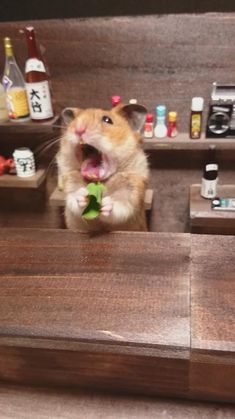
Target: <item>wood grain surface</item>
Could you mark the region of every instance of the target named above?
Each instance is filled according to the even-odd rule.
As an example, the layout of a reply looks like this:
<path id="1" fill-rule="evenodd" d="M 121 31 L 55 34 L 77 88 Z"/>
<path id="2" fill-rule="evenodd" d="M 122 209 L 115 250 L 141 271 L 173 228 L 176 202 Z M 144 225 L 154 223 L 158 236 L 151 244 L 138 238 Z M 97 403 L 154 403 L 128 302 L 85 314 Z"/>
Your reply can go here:
<path id="1" fill-rule="evenodd" d="M 201 397 L 235 401 L 235 257 L 234 253 L 235 243 L 235 237 L 231 236 L 206 236 L 192 235 L 192 250 L 191 255 L 192 259 L 191 268 L 191 358 L 190 379 L 191 391 Z"/>
<path id="2" fill-rule="evenodd" d="M 2 237 L 0 241 L 0 288 L 0 380 L 17 383 L 70 386 L 150 394 L 171 395 L 229 401 L 234 401 L 235 334 L 234 321 L 235 302 L 234 295 L 234 258 L 233 251 L 235 239 L 231 236 L 206 236 L 181 234 L 117 233 L 93 236 L 58 230 L 2 229 Z"/>
<path id="3" fill-rule="evenodd" d="M 1 288 L 0 321 L 0 379 L 15 382 L 78 385 L 153 394 L 183 395 L 187 393 L 189 350 L 189 235 L 126 234 L 122 233 L 91 237 L 66 231 L 18 230 L 3 231 L 4 239 L 0 241 L 0 284 Z M 172 260 L 169 265 L 169 252 Z"/>
<path id="4" fill-rule="evenodd" d="M 235 211 L 220 211 L 211 209 L 211 199 L 205 199 L 200 195 L 201 185 L 199 184 L 195 184 L 190 186 L 190 228 L 193 233 L 202 233 L 206 234 L 210 233 L 217 234 L 235 234 Z M 217 196 L 222 198 L 233 198 L 235 195 L 235 185 L 223 185 L 219 184 L 217 188 Z"/>
<path id="5" fill-rule="evenodd" d="M 44 181 L 46 177 L 46 169 L 41 168 L 37 170 L 35 174 L 29 177 L 22 178 L 15 175 L 6 174 L 0 176 L 0 187 L 11 188 L 38 188 Z"/>

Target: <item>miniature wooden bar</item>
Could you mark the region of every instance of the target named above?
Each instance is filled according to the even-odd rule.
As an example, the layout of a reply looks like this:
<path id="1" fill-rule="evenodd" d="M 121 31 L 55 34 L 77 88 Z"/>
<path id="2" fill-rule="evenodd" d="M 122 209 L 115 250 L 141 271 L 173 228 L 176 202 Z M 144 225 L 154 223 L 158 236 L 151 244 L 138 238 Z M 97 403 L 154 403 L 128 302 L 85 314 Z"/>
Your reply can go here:
<path id="1" fill-rule="evenodd" d="M 0 271 L 1 300 L 0 309 L 0 380 L 14 383 L 54 385 L 105 389 L 152 395 L 161 395 L 234 401 L 235 367 L 234 291 L 235 256 L 233 251 L 235 244 L 235 237 L 206 236 L 183 234 L 134 233 L 115 233 L 92 237 L 61 230 L 2 229 Z M 208 377 L 202 381 L 203 371 L 208 371 Z M 213 382 L 213 377 L 219 380 Z"/>

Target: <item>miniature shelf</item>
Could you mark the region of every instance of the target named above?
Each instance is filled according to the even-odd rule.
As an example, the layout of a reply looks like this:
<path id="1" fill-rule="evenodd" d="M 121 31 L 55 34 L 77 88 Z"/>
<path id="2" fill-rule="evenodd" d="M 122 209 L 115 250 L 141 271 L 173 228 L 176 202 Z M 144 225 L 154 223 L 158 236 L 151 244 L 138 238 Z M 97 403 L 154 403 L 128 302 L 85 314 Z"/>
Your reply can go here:
<path id="1" fill-rule="evenodd" d="M 200 194 L 201 185 L 197 184 L 190 185 L 190 221 L 191 231 L 194 232 L 209 234 L 211 233 L 218 234 L 235 234 L 235 211 L 220 211 L 211 209 L 211 200 L 209 199 L 202 198 Z M 235 185 L 220 185 L 217 189 L 218 191 L 217 196 L 220 197 L 230 198 L 235 197 Z"/>
<path id="2" fill-rule="evenodd" d="M 65 197 L 64 192 L 56 188 L 51 195 L 49 200 L 51 205 L 61 207 L 65 205 Z M 153 195 L 153 190 L 151 189 L 147 189 L 145 195 L 145 209 L 146 211 L 150 211 L 152 207 Z"/>
<path id="3" fill-rule="evenodd" d="M 48 121 L 42 122 L 34 122 L 30 120 L 26 122 L 15 122 L 9 121 L 0 123 L 0 134 L 12 132 L 17 133 L 31 132 L 35 132 L 38 133 L 38 131 L 47 131 L 54 128 L 59 121 L 59 117 L 57 114 L 54 118 Z"/>
<path id="4" fill-rule="evenodd" d="M 168 138 L 160 139 L 154 138 L 150 140 L 144 140 L 144 148 L 147 152 L 147 150 L 202 150 L 207 150 L 209 145 L 214 144 L 220 149 L 225 150 L 235 150 L 235 138 L 205 138 L 205 135 L 202 135 L 201 139 L 195 140 L 190 139 L 187 133 L 180 133 L 177 137 L 173 138 Z"/>
<path id="5" fill-rule="evenodd" d="M 46 169 L 38 169 L 35 175 L 29 177 L 23 178 L 19 177 L 15 175 L 5 174 L 0 176 L 0 187 L 11 188 L 32 188 L 34 189 L 38 188 L 42 184 L 46 177 Z"/>

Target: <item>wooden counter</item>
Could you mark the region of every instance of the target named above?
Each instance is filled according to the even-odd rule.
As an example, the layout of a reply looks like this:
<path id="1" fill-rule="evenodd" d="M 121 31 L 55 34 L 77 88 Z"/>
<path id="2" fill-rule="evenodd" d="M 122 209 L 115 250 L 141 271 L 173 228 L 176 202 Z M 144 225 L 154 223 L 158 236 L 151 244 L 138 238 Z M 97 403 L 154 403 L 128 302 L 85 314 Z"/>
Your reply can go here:
<path id="1" fill-rule="evenodd" d="M 234 317 L 235 259 L 234 253 L 235 237 L 215 237 L 185 234 L 135 233 L 115 233 L 91 237 L 87 235 L 58 230 L 2 229 L 0 244 L 0 285 L 1 289 L 0 320 L 0 379 L 14 383 L 55 385 L 105 389 L 143 394 L 203 398 L 229 401 L 234 400 L 235 378 L 235 344 Z M 207 379 L 202 379 L 205 370 L 209 372 Z"/>

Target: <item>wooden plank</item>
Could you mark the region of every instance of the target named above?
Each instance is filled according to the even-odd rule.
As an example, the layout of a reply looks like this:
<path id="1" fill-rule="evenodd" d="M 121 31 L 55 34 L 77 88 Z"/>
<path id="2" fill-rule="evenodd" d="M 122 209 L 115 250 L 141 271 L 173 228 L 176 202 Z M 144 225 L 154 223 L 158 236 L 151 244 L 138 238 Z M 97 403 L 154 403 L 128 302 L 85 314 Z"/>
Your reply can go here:
<path id="1" fill-rule="evenodd" d="M 116 233 L 91 237 L 66 231 L 22 230 L 3 230 L 0 245 L 0 284 L 1 288 L 0 305 L 0 379 L 16 382 L 71 385 L 121 390 L 152 394 L 185 395 L 187 391 L 189 352 L 189 236 L 185 235 L 128 233 Z M 22 370 L 22 359 L 28 360 Z"/>
<path id="2" fill-rule="evenodd" d="M 9 188 L 39 188 L 41 184 L 42 184 L 46 177 L 46 169 L 41 168 L 36 171 L 35 175 L 28 177 L 23 178 L 15 175 L 5 174 L 0 176 L 0 187 Z"/>
<path id="3" fill-rule="evenodd" d="M 223 211 L 217 211 L 211 209 L 211 200 L 202 198 L 200 194 L 201 185 L 195 184 L 190 186 L 190 223 L 192 232 L 197 232 L 199 228 L 200 233 L 210 233 L 233 234 L 235 231 L 235 212 Z M 218 197 L 229 197 L 231 198 L 235 196 L 235 185 L 218 185 Z"/>
<path id="4" fill-rule="evenodd" d="M 50 200 L 50 204 L 54 206 L 64 207 L 65 203 L 65 197 L 64 192 L 58 189 L 58 187 L 56 187 L 52 193 L 49 199 Z M 150 211 L 152 207 L 153 195 L 153 190 L 151 189 L 147 189 L 145 193 L 145 209 L 146 211 Z"/>
<path id="5" fill-rule="evenodd" d="M 144 150 L 148 151 L 155 150 L 177 150 L 181 151 L 194 150 L 207 150 L 210 145 L 216 145 L 216 149 L 221 150 L 235 150 L 235 138 L 230 138 L 210 139 L 205 137 L 205 134 L 202 134 L 201 139 L 197 140 L 193 140 L 189 138 L 189 134 L 185 132 L 180 132 L 177 137 L 173 138 L 168 138 L 160 139 L 154 138 L 150 140 L 144 139 Z"/>
<path id="6" fill-rule="evenodd" d="M 193 394 L 200 398 L 207 398 L 219 400 L 235 401 L 235 287 L 235 258 L 234 254 L 235 242 L 235 237 L 221 236 L 206 236 L 192 235 L 192 251 L 191 255 L 192 259 L 191 270 L 191 345 L 190 390 Z"/>
<path id="7" fill-rule="evenodd" d="M 42 133 L 53 131 L 54 127 L 55 128 L 59 121 L 59 116 L 55 115 L 51 120 L 42 122 L 34 122 L 30 120 L 25 122 L 13 122 L 9 121 L 0 123 L 0 133 L 1 137 L 9 133 L 9 134 L 13 133 L 18 135 L 23 133 L 24 134 L 28 133 L 33 134 L 44 134 Z"/>

